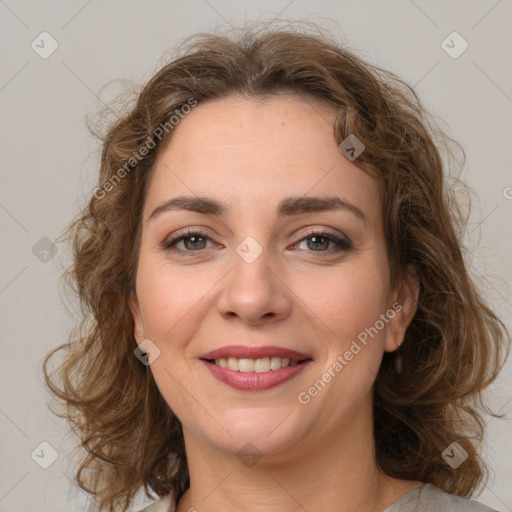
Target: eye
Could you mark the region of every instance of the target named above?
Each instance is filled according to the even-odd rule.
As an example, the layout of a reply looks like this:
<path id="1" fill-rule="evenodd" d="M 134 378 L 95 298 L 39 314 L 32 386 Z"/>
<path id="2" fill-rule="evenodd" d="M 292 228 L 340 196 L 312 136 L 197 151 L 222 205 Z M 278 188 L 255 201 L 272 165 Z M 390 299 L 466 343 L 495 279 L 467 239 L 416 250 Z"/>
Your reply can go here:
<path id="1" fill-rule="evenodd" d="M 163 249 L 183 252 L 197 252 L 207 248 L 207 242 L 212 240 L 207 234 L 199 230 L 190 230 L 184 233 L 180 234 L 164 241 L 161 245 Z M 181 249 L 178 245 L 183 242 Z"/>
<path id="2" fill-rule="evenodd" d="M 291 247 L 311 252 L 326 253 L 349 251 L 352 247 L 351 242 L 346 238 L 341 238 L 329 232 L 316 230 L 301 234 L 302 238 Z M 184 233 L 180 233 L 164 241 L 160 246 L 165 250 L 184 253 L 200 252 L 213 246 L 213 245 L 208 246 L 208 242 L 213 242 L 209 236 L 204 231 L 198 230 L 189 230 Z M 305 243 L 306 247 L 299 247 Z M 218 247 L 220 245 L 214 244 Z"/>
<path id="3" fill-rule="evenodd" d="M 312 231 L 303 236 L 300 241 L 294 245 L 297 247 L 305 243 L 307 248 L 298 248 L 302 250 L 308 250 L 312 252 L 334 252 L 347 251 L 352 248 L 351 242 L 345 238 L 341 238 L 325 231 Z"/>

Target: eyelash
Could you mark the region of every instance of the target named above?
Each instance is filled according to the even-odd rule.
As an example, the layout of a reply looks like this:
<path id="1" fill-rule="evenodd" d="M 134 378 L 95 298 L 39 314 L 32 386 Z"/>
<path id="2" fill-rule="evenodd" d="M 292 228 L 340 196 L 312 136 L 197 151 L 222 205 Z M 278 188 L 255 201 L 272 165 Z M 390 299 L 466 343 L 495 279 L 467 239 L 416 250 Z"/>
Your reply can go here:
<path id="1" fill-rule="evenodd" d="M 352 249 L 352 243 L 346 238 L 340 238 L 328 232 L 319 230 L 315 230 L 300 234 L 302 237 L 293 244 L 296 245 L 303 241 L 313 237 L 325 238 L 338 246 L 335 250 L 319 251 L 309 251 L 312 252 L 316 252 L 320 254 L 332 254 L 332 252 L 346 252 Z M 198 230 L 189 230 L 184 233 L 179 234 L 172 238 L 166 240 L 160 244 L 162 249 L 169 251 L 178 252 L 192 256 L 193 254 L 202 252 L 207 249 L 200 249 L 196 251 L 192 250 L 188 250 L 176 249 L 175 246 L 181 241 L 196 236 L 209 240 L 211 239 L 204 231 Z"/>

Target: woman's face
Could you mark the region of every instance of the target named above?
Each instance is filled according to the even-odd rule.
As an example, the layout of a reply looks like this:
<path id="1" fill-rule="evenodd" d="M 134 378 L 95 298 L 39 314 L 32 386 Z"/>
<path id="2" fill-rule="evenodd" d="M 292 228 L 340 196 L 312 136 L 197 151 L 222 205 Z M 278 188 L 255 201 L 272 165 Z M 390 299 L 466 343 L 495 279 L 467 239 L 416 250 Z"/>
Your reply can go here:
<path id="1" fill-rule="evenodd" d="M 170 144 L 160 154 L 146 193 L 135 297 L 132 302 L 136 341 L 150 354 L 150 369 L 164 398 L 183 424 L 185 437 L 234 454 L 249 441 L 262 453 L 276 454 L 334 439 L 340 432 L 371 423 L 371 390 L 384 351 L 396 350 L 414 313 L 415 298 L 405 285 L 392 290 L 377 182 L 344 156 L 333 137 L 334 111 L 320 102 L 282 94 L 260 101 L 232 97 L 199 104 L 174 128 Z"/>

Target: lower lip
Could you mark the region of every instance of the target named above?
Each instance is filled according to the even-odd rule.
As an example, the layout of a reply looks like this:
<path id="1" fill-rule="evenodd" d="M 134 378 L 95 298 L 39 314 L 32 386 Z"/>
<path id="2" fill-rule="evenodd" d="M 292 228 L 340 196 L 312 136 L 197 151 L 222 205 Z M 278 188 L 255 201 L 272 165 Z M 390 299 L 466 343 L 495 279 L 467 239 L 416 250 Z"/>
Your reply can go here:
<path id="1" fill-rule="evenodd" d="M 201 360 L 215 378 L 235 389 L 245 391 L 256 391 L 269 389 L 285 382 L 291 379 L 305 368 L 312 360 L 307 360 L 292 367 L 288 367 L 261 373 L 236 371 L 223 367 L 218 366 L 205 360 Z"/>

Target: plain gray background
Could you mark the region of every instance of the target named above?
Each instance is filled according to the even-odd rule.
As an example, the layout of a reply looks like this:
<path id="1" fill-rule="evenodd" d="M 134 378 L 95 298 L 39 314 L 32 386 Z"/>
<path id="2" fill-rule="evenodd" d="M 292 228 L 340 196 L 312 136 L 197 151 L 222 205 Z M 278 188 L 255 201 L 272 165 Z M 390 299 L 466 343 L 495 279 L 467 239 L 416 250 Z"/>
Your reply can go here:
<path id="1" fill-rule="evenodd" d="M 426 106 L 444 121 L 443 127 L 463 146 L 468 158 L 462 176 L 475 191 L 467 245 L 470 269 L 487 299 L 511 329 L 511 250 L 512 176 L 510 171 L 512 106 L 511 43 L 512 2 L 508 0 L 436 1 L 432 0 L 356 1 L 265 0 L 257 1 L 214 0 L 146 1 L 26 1 L 0 0 L 2 66 L 0 70 L 1 144 L 0 224 L 2 232 L 0 283 L 1 333 L 2 344 L 0 414 L 0 512 L 84 511 L 85 496 L 74 488 L 65 474 L 72 474 L 73 466 L 69 454 L 74 441 L 65 422 L 49 413 L 41 369 L 42 358 L 49 349 L 65 341 L 73 320 L 59 293 L 58 281 L 62 266 L 69 264 L 69 253 L 60 244 L 52 259 L 48 249 L 90 194 L 96 178 L 98 147 L 86 129 L 85 116 L 97 112 L 102 103 L 96 96 L 103 85 L 115 79 L 143 82 L 157 70 L 165 54 L 182 36 L 255 19 L 307 19 L 317 22 L 372 62 L 393 71 L 414 86 Z M 479 500 L 500 511 L 512 511 L 512 424 L 511 361 L 487 394 L 496 411 L 507 413 L 507 420 L 487 418 L 487 438 L 482 452 L 494 473 Z M 454 58 L 465 42 L 456 35 L 447 40 L 452 56 L 443 49 L 442 43 L 455 30 L 469 45 L 466 51 Z M 39 55 L 51 49 L 51 40 L 41 32 L 48 32 L 59 46 L 47 59 Z M 59 458 L 45 470 L 38 463 L 50 462 L 53 448 Z"/>

